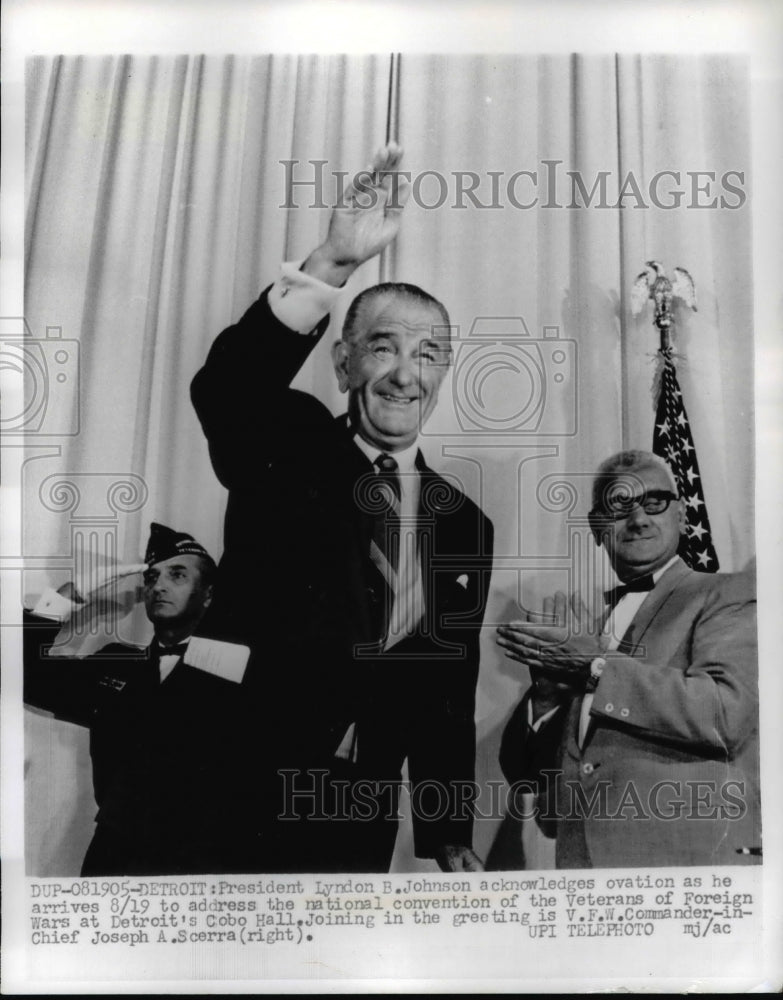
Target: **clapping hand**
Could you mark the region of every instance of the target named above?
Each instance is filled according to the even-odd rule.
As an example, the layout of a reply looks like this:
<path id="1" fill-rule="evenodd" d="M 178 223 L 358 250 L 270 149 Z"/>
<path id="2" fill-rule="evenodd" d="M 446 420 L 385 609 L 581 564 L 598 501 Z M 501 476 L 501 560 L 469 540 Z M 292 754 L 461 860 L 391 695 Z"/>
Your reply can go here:
<path id="1" fill-rule="evenodd" d="M 572 593 L 570 601 L 562 591 L 544 601 L 543 615 L 527 614 L 525 621 L 514 621 L 499 627 L 497 642 L 505 651 L 506 656 L 527 666 L 542 695 L 555 703 L 564 695 L 582 689 L 588 677 L 591 661 L 602 653 L 599 629 L 595 628 L 588 611 L 578 592 Z"/>

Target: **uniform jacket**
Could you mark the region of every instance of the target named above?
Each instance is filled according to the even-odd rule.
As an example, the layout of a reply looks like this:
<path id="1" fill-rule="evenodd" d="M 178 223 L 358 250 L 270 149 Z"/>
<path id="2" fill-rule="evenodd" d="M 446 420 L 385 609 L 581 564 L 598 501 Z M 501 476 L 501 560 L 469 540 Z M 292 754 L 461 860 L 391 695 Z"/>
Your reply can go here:
<path id="1" fill-rule="evenodd" d="M 27 704 L 53 712 L 59 718 L 89 728 L 97 825 L 103 835 L 128 848 L 128 874 L 163 874 L 233 871 L 230 845 L 236 797 L 232 788 L 232 769 L 236 769 L 236 745 L 228 722 L 236 718 L 237 685 L 179 662 L 162 683 L 159 678 L 159 660 L 156 643 L 146 649 L 113 643 L 84 659 L 48 655 L 61 625 L 25 612 L 24 623 L 24 699 Z"/>
<path id="2" fill-rule="evenodd" d="M 537 736 L 527 729 L 527 695 L 509 722 L 502 742 L 501 765 L 510 782 L 537 780 L 542 808 L 551 816 L 556 801 L 557 865 L 561 868 L 739 864 L 755 859 L 737 850 L 760 846 L 758 770 L 756 618 L 753 584 L 745 574 L 719 576 L 695 573 L 679 560 L 659 580 L 634 617 L 616 653 L 610 653 L 592 702 L 591 723 L 582 749 L 577 743 L 581 695 L 566 703 Z"/>
<path id="3" fill-rule="evenodd" d="M 290 389 L 290 383 L 326 329 L 324 322 L 311 337 L 293 333 L 273 316 L 264 294 L 236 325 L 219 335 L 192 386 L 192 398 L 206 435 L 215 472 L 229 491 L 224 547 L 214 601 L 200 629 L 202 633 L 247 643 L 253 652 L 244 683 L 250 709 L 262 721 L 255 744 L 255 760 L 273 766 L 328 767 L 349 723 L 357 721 L 359 761 L 363 775 L 396 778 L 407 755 L 412 781 L 472 781 L 475 755 L 474 699 L 479 657 L 479 631 L 486 602 L 492 555 L 492 524 L 458 487 L 417 460 L 421 478 L 420 528 L 425 614 L 419 633 L 382 654 L 383 580 L 369 557 L 372 520 L 357 501 L 363 478 L 372 475 L 372 465 L 354 443 L 345 417 L 335 419 L 314 396 Z M 472 818 L 443 816 L 415 824 L 417 853 L 426 855 L 446 840 L 470 844 Z"/>

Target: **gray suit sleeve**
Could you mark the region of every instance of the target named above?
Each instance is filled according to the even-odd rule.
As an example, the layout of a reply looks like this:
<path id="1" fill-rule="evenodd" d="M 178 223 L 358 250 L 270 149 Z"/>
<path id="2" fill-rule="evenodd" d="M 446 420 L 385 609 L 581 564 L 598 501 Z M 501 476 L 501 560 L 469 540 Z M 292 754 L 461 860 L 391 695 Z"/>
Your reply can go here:
<path id="1" fill-rule="evenodd" d="M 672 662 L 657 662 L 651 657 L 610 654 L 594 697 L 591 714 L 603 723 L 609 722 L 637 731 L 646 737 L 714 752 L 733 758 L 753 730 L 757 709 L 757 649 L 755 599 L 749 586 L 738 574 L 710 591 L 688 634 L 683 636 Z"/>

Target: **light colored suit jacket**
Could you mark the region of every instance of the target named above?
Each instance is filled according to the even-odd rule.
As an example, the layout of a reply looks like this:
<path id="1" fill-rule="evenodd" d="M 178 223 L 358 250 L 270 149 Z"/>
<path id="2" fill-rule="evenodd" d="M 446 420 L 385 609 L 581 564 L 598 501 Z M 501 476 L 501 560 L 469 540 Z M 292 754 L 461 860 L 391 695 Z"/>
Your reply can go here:
<path id="1" fill-rule="evenodd" d="M 615 653 L 610 653 L 592 703 L 589 728 L 582 748 L 577 741 L 582 696 L 574 697 L 549 724 L 562 726 L 561 738 L 550 762 L 553 774 L 542 773 L 540 757 L 537 766 L 540 792 L 549 789 L 549 812 L 556 805 L 557 859 L 558 868 L 737 864 L 757 862 L 759 858 L 742 850 L 760 847 L 758 768 L 757 650 L 754 582 L 748 574 L 712 575 L 695 573 L 679 560 L 664 574 L 643 602 Z M 539 738 L 528 732 L 521 746 L 522 775 Z"/>

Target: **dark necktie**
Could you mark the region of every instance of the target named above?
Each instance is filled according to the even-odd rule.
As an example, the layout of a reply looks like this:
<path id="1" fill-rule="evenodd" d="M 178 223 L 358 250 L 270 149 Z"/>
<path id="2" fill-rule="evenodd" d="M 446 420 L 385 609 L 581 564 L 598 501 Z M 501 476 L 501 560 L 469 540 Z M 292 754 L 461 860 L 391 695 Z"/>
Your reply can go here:
<path id="1" fill-rule="evenodd" d="M 648 574 L 630 581 L 625 584 L 621 584 L 605 592 L 604 596 L 607 604 L 613 608 L 624 597 L 629 593 L 638 592 L 650 591 L 654 589 L 655 583 L 652 574 Z"/>
<path id="2" fill-rule="evenodd" d="M 380 454 L 374 464 L 377 471 L 372 487 L 373 532 L 370 547 L 370 557 L 382 575 L 386 584 L 384 624 L 384 636 L 387 630 L 397 589 L 397 578 L 399 563 L 400 529 L 401 487 L 397 461 L 387 454 Z"/>

